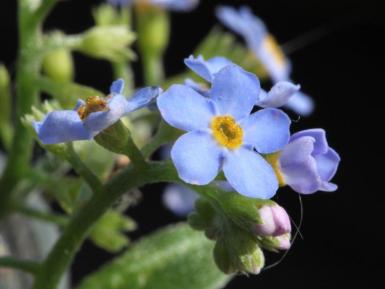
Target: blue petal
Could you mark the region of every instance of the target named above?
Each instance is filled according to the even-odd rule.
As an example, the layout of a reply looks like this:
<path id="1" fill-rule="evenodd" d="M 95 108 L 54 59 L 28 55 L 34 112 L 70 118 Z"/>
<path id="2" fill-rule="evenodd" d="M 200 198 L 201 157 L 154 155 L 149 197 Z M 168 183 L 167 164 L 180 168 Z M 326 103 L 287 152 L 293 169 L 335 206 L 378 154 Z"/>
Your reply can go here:
<path id="1" fill-rule="evenodd" d="M 162 89 L 159 87 L 153 86 L 151 87 L 147 87 L 140 89 L 137 91 L 135 93 L 127 102 L 127 108 L 126 113 L 128 113 L 147 106 L 151 105 L 155 100 L 162 92 Z"/>
<path id="2" fill-rule="evenodd" d="M 314 110 L 314 103 L 313 99 L 309 96 L 300 91 L 298 91 L 289 99 L 286 105 L 289 108 L 300 115 L 305 116 L 307 116 L 311 114 Z"/>
<path id="3" fill-rule="evenodd" d="M 197 198 L 197 194 L 192 190 L 186 187 L 187 186 L 173 184 L 166 187 L 162 197 L 164 205 L 175 214 L 178 216 L 184 217 L 194 209 L 194 204 Z"/>
<path id="4" fill-rule="evenodd" d="M 171 151 L 171 157 L 176 168 L 179 176 L 185 182 L 198 185 L 205 185 L 211 182 L 217 175 L 220 167 L 222 151 L 215 142 L 210 134 L 202 132 L 189 132 L 178 139 L 175 143 Z"/>
<path id="5" fill-rule="evenodd" d="M 328 143 L 326 138 L 326 134 L 324 130 L 319 128 L 315 129 L 309 129 L 301 131 L 295 133 L 291 136 L 290 141 L 293 141 L 297 139 L 305 136 L 309 136 L 315 139 L 313 154 L 314 155 L 321 154 L 325 154 L 329 149 Z"/>
<path id="6" fill-rule="evenodd" d="M 157 98 L 157 104 L 161 114 L 165 121 L 176 128 L 188 131 L 199 130 L 204 130 L 210 127 L 211 120 L 214 115 L 215 109 L 213 104 L 210 99 L 206 98 L 187 86 L 183 85 L 174 85 Z"/>
<path id="7" fill-rule="evenodd" d="M 266 28 L 263 22 L 259 18 L 255 16 L 249 8 L 245 6 L 241 7 L 239 11 L 231 7 L 227 6 L 222 6 L 216 9 L 216 14 L 219 20 L 227 27 L 243 37 L 249 47 L 259 47 L 267 33 Z"/>
<path id="8" fill-rule="evenodd" d="M 104 111 L 100 111 L 91 113 L 83 122 L 85 127 L 90 131 L 92 136 L 96 135 L 103 130 L 109 127 L 118 121 L 121 117 L 127 113 L 127 101 L 125 97 L 119 94 L 111 97 L 107 104 L 108 110 Z"/>
<path id="9" fill-rule="evenodd" d="M 150 2 L 154 5 L 162 7 L 166 9 L 182 12 L 185 12 L 190 11 L 196 7 L 199 3 L 199 0 L 151 0 L 148 2 Z"/>
<path id="10" fill-rule="evenodd" d="M 63 110 L 61 111 L 55 111 L 51 112 L 45 117 L 43 121 L 33 123 L 34 128 L 40 140 L 44 144 L 53 144 L 69 142 L 77 140 L 84 140 L 93 138 L 89 132 L 84 126 L 77 112 L 73 110 Z"/>
<path id="11" fill-rule="evenodd" d="M 257 105 L 264 108 L 269 107 L 280 107 L 286 104 L 288 101 L 293 95 L 296 92 L 300 89 L 300 85 L 294 85 L 293 83 L 285 81 L 280 81 L 273 86 L 268 93 L 264 92 L 260 93 L 259 99 L 256 104 Z"/>
<path id="12" fill-rule="evenodd" d="M 209 90 L 204 84 L 198 83 L 193 80 L 188 78 L 189 79 L 185 79 L 184 84 L 187 86 L 191 88 L 197 92 L 205 97 L 209 97 Z"/>
<path id="13" fill-rule="evenodd" d="M 134 0 L 108 0 L 106 1 L 112 5 L 117 6 L 129 6 L 133 4 Z"/>
<path id="14" fill-rule="evenodd" d="M 124 81 L 123 79 L 119 79 L 115 81 L 114 81 L 111 86 L 110 89 L 110 93 L 113 94 L 122 94 L 124 89 Z"/>
<path id="15" fill-rule="evenodd" d="M 329 148 L 327 152 L 324 154 L 315 155 L 314 157 L 315 157 L 317 163 L 318 171 L 321 177 L 321 179 L 328 182 L 329 181 L 333 178 L 338 168 L 339 163 L 340 161 L 340 157 L 337 152 L 330 148 Z"/>
<path id="16" fill-rule="evenodd" d="M 273 108 L 268 108 L 260 110 L 241 121 L 240 125 L 243 129 L 244 133 L 244 143 L 252 145 L 260 153 L 265 153 L 263 154 L 272 153 L 280 150 L 288 143 L 290 136 L 290 129 L 291 121 L 287 115 L 281 110 Z"/>
<path id="17" fill-rule="evenodd" d="M 229 60 L 223 57 L 215 57 L 205 61 L 203 57 L 200 54 L 196 59 L 192 54 L 190 57 L 185 59 L 184 62 L 190 69 L 203 78 L 208 82 L 212 82 L 213 74 L 217 73 L 219 71 L 226 66 L 232 64 Z"/>
<path id="18" fill-rule="evenodd" d="M 214 75 L 212 88 L 211 91 L 211 99 L 215 102 L 220 114 L 233 116 L 237 120 L 249 115 L 258 98 L 260 91 L 260 83 L 258 79 L 254 74 L 247 72 L 235 64 L 227 66 Z"/>
<path id="19" fill-rule="evenodd" d="M 293 141 L 286 145 L 280 156 L 280 167 L 286 183 L 295 191 L 299 193 L 306 194 L 316 193 L 315 192 L 320 189 L 321 179 L 319 175 L 316 161 L 312 155 L 314 148 L 315 139 L 309 136 L 304 136 Z"/>
<path id="20" fill-rule="evenodd" d="M 236 191 L 245 196 L 254 198 L 269 199 L 274 196 L 278 188 L 278 182 L 274 171 L 265 159 L 256 153 L 248 149 L 241 147 L 240 149 L 226 152 L 223 168 L 224 173 L 229 183 Z"/>

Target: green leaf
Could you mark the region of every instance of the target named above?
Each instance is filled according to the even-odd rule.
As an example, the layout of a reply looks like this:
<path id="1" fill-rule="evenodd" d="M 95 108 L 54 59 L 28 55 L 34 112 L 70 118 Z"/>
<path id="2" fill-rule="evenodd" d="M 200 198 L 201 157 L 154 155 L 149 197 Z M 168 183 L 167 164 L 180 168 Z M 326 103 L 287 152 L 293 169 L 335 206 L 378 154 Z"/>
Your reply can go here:
<path id="1" fill-rule="evenodd" d="M 135 230 L 136 226 L 135 222 L 130 218 L 125 216 L 121 213 L 113 210 L 110 210 L 104 214 L 101 218 L 92 229 L 90 237 L 95 244 L 100 247 L 112 253 L 118 252 L 129 244 L 129 238 L 123 233 Z"/>
<path id="2" fill-rule="evenodd" d="M 214 243 L 207 240 L 202 233 L 195 231 L 185 224 L 180 224 L 165 228 L 140 241 L 130 250 L 122 256 L 115 259 L 112 263 L 105 265 L 102 269 L 88 277 L 83 281 L 77 289 L 151 289 L 209 289 L 222 288 L 230 280 L 231 276 L 221 273 L 214 264 L 212 253 Z"/>

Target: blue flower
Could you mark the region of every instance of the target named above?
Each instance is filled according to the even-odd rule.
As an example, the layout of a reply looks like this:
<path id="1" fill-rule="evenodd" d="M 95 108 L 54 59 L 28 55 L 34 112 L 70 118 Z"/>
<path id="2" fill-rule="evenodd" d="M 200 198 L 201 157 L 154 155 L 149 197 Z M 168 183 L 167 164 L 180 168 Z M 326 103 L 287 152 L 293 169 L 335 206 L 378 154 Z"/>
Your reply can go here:
<path id="1" fill-rule="evenodd" d="M 183 12 L 184 11 L 189 11 L 193 9 L 199 4 L 199 0 L 108 0 L 109 3 L 116 6 L 127 6 L 135 4 L 142 5 L 151 5 L 159 7 L 164 9 Z"/>
<path id="2" fill-rule="evenodd" d="M 156 100 L 163 119 L 172 126 L 188 132 L 178 139 L 171 150 L 171 157 L 181 179 L 188 183 L 200 185 L 204 185 L 213 181 L 221 169 L 231 186 L 241 194 L 246 196 L 267 199 L 274 195 L 278 187 L 278 182 L 273 169 L 259 153 L 270 153 L 278 151 L 286 145 L 289 139 L 290 118 L 280 110 L 272 108 L 263 109 L 250 115 L 260 92 L 260 84 L 258 78 L 254 75 L 245 71 L 232 63 L 213 74 L 209 97 L 205 97 L 186 85 L 173 85 Z M 252 149 L 256 149 L 257 153 Z"/>
<path id="3" fill-rule="evenodd" d="M 154 87 L 147 87 L 139 90 L 134 94 L 132 98 L 128 100 L 121 94 L 124 87 L 124 80 L 117 80 L 111 85 L 110 94 L 107 98 L 103 98 L 96 96 L 89 97 L 86 101 L 79 100 L 74 110 L 65 110 L 53 111 L 47 114 L 42 121 L 32 123 L 39 138 L 43 144 L 52 144 L 69 142 L 77 140 L 86 140 L 91 139 L 103 130 L 117 122 L 120 118 L 126 114 L 141 108 L 150 104 L 161 92 L 160 88 Z"/>
<path id="4" fill-rule="evenodd" d="M 295 85 L 290 82 L 284 81 L 279 81 L 273 86 L 269 92 L 267 92 L 262 89 L 256 101 L 256 105 L 263 108 L 274 107 L 280 107 L 286 105 L 297 92 L 299 91 L 300 87 L 299 85 Z M 200 55 L 196 58 L 191 55 L 189 58 L 185 59 L 185 64 L 192 70 L 207 81 L 211 83 L 213 79 L 215 73 L 227 66 L 233 64 L 232 62 L 227 59 L 223 57 L 216 57 L 206 60 Z M 202 89 L 199 85 L 194 82 L 190 80 L 186 80 L 185 84 L 189 86 L 198 92 L 206 96 L 207 94 L 207 90 Z"/>
<path id="5" fill-rule="evenodd" d="M 337 170 L 340 160 L 339 154 L 328 145 L 324 129 L 310 129 L 296 133 L 291 136 L 290 141 L 284 148 L 284 149 L 275 156 L 276 161 L 272 163 L 280 179 L 282 184 L 287 184 L 295 191 L 302 194 L 311 194 L 317 191 L 326 191 L 328 192 L 337 190 L 337 185 L 330 182 Z"/>
<path id="6" fill-rule="evenodd" d="M 236 9 L 226 6 L 217 7 L 217 16 L 222 23 L 230 29 L 244 38 L 248 46 L 262 63 L 275 84 L 280 81 L 290 81 L 291 65 L 289 61 L 281 49 L 272 35 L 268 32 L 266 27 L 262 20 L 254 15 L 248 7 L 241 7 L 238 12 Z M 307 95 L 299 91 L 293 95 L 286 105 L 296 112 L 302 115 L 308 115 L 313 111 L 314 105 L 312 99 Z"/>

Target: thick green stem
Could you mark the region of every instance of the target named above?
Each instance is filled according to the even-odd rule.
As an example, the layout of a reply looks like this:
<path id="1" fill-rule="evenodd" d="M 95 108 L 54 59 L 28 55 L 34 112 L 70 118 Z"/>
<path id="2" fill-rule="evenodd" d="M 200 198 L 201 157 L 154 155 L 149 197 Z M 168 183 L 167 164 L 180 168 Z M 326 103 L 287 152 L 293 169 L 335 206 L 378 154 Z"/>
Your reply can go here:
<path id="1" fill-rule="evenodd" d="M 153 163 L 148 166 L 142 168 L 134 167 L 129 167 L 117 176 L 107 183 L 102 193 L 93 196 L 89 203 L 81 210 L 79 210 L 66 227 L 62 235 L 42 265 L 42 269 L 35 280 L 34 289 L 55 289 L 61 277 L 65 272 L 71 263 L 76 253 L 93 225 L 122 194 L 133 188 L 142 186 L 149 183 L 173 181 L 177 180 L 175 169 L 171 164 Z"/>
<path id="2" fill-rule="evenodd" d="M 38 100 L 38 90 L 35 85 L 34 80 L 40 71 L 41 59 L 39 52 L 39 44 L 41 43 L 40 26 L 33 20 L 29 6 L 26 0 L 21 0 L 19 3 L 18 19 L 19 29 L 19 51 L 16 78 L 16 118 L 15 133 L 13 137 L 11 148 L 3 176 L 0 180 L 0 186 L 1 190 L 0 199 L 0 218 L 8 212 L 11 194 L 18 182 L 23 176 L 28 166 L 32 151 L 32 147 L 33 141 L 28 129 L 21 123 L 21 117 L 30 111 L 31 106 Z"/>
<path id="3" fill-rule="evenodd" d="M 21 260 L 10 257 L 0 257 L 0 268 L 3 267 L 15 269 L 25 272 L 33 274 L 37 274 L 39 270 L 39 264 L 33 261 L 27 260 Z"/>

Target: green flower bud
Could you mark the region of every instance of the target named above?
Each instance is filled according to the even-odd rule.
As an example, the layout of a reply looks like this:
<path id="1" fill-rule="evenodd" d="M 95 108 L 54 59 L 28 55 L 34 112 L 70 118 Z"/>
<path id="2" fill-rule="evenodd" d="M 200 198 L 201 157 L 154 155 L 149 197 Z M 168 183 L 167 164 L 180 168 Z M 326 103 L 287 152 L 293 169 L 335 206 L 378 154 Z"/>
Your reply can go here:
<path id="1" fill-rule="evenodd" d="M 74 74 L 74 65 L 72 56 L 70 51 L 66 49 L 58 49 L 51 52 L 46 55 L 43 61 L 42 68 L 43 66 L 43 72 L 49 77 L 55 81 L 60 82 L 69 82 L 73 80 Z"/>
<path id="2" fill-rule="evenodd" d="M 239 272 L 254 274 L 259 274 L 264 265 L 264 255 L 262 251 L 252 238 L 250 238 L 241 232 L 233 232 L 233 235 L 229 235 L 225 238 L 218 240 L 214 249 L 214 258 L 219 269 L 227 274 Z"/>
<path id="3" fill-rule="evenodd" d="M 129 26 L 131 21 L 130 13 L 129 9 L 118 9 L 111 5 L 107 4 L 103 4 L 93 9 L 92 13 L 95 23 L 99 26 L 122 25 Z"/>
<path id="4" fill-rule="evenodd" d="M 125 26 L 99 26 L 91 29 L 86 32 L 83 37 L 82 40 L 76 49 L 83 53 L 96 58 L 105 59 L 114 62 L 120 62 L 120 61 L 133 59 L 135 56 L 133 52 L 127 47 L 133 42 L 135 38 L 134 34 Z"/>
<path id="5" fill-rule="evenodd" d="M 168 44 L 169 40 L 170 28 L 169 17 L 167 11 L 153 7 L 144 7 L 138 6 L 137 9 L 138 43 L 144 53 L 148 55 L 162 55 Z"/>

